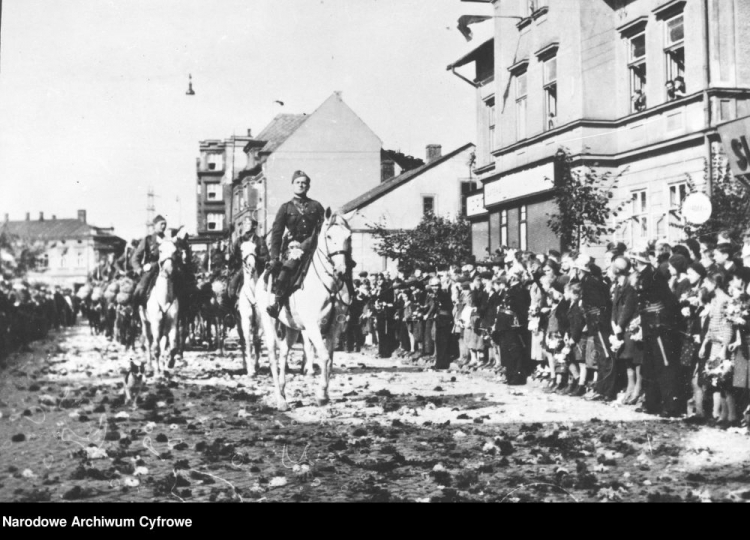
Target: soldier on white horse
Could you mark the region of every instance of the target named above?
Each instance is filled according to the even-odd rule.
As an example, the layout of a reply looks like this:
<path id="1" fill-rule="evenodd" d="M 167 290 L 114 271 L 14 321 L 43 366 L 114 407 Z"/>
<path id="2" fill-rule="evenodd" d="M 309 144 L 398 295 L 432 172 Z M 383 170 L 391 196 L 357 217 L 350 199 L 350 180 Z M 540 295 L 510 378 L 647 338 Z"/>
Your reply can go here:
<path id="1" fill-rule="evenodd" d="M 313 363 L 313 351 L 321 361 L 321 382 L 316 396 L 318 405 L 329 403 L 328 386 L 336 340 L 343 328 L 351 296 L 351 231 L 344 217 L 323 210 L 320 204 L 307 198 L 311 179 L 299 170 L 293 177 L 294 200 L 282 205 L 276 218 L 271 237 L 271 264 L 256 286 L 256 296 L 261 312 L 272 374 L 275 382 L 277 405 L 280 410 L 286 410 L 287 406 L 284 390 L 287 356 L 301 331 L 304 337 L 308 362 Z M 279 278 L 273 286 L 264 279 L 267 273 L 272 275 L 279 270 Z M 275 318 L 280 323 L 283 336 L 278 340 Z M 277 360 L 276 345 L 280 346 L 280 364 Z M 301 281 L 301 288 L 292 292 L 291 288 Z M 286 261 L 281 260 L 281 253 L 286 254 Z"/>

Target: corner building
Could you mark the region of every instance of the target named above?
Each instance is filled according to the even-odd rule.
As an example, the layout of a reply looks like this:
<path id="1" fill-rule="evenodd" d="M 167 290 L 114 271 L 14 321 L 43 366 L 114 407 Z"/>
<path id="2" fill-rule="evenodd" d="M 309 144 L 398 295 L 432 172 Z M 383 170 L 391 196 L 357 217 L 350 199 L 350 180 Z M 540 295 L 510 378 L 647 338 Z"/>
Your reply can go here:
<path id="1" fill-rule="evenodd" d="M 611 201 L 614 207 L 627 200 L 625 211 L 612 224 L 618 227 L 613 239 L 633 246 L 644 240 L 663 237 L 674 243 L 681 238 L 681 203 L 689 192 L 686 175 L 690 175 L 698 190 L 710 191 L 711 163 L 723 161 L 716 125 L 750 115 L 750 45 L 741 40 L 750 30 L 750 1 L 734 0 L 472 0 L 493 5 L 495 19 L 481 24 L 494 24 L 494 37 L 447 67 L 474 86 L 477 96 L 478 155 L 476 172 L 484 187 L 469 199 L 475 256 L 503 245 L 535 251 L 560 248 L 559 240 L 547 227 L 548 214 L 556 212 L 550 179 L 555 175 L 554 156 L 562 146 L 571 152 L 575 165 L 623 175 Z"/>

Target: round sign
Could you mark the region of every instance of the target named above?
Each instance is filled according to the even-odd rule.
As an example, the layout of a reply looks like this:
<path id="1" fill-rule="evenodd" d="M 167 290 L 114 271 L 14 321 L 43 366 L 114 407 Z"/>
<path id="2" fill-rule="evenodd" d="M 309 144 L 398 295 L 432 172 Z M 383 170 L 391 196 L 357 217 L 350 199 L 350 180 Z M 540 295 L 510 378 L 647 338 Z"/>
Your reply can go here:
<path id="1" fill-rule="evenodd" d="M 687 221 L 696 225 L 702 225 L 711 217 L 712 211 L 712 204 L 708 196 L 703 193 L 693 193 L 684 200 L 682 207 L 682 214 Z"/>

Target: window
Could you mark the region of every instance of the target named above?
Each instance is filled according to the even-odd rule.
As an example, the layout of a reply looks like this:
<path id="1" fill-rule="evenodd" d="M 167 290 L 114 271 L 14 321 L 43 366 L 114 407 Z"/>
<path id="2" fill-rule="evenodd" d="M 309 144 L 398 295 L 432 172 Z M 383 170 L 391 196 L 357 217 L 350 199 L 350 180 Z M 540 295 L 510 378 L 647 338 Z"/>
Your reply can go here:
<path id="1" fill-rule="evenodd" d="M 684 16 L 681 14 L 665 21 L 665 34 L 666 78 L 666 84 L 667 100 L 673 100 L 685 95 L 686 91 L 686 87 L 684 78 L 685 70 L 684 27 Z"/>
<path id="2" fill-rule="evenodd" d="M 76 265 L 77 268 L 81 268 L 85 267 L 85 261 L 84 254 L 82 251 L 78 251 L 80 252 L 77 252 Z"/>
<path id="3" fill-rule="evenodd" d="M 501 213 L 501 225 L 500 223 L 501 238 L 500 240 L 501 246 L 506 247 L 508 246 L 508 210 L 502 210 Z"/>
<path id="4" fill-rule="evenodd" d="M 206 184 L 206 199 L 210 201 L 219 201 L 223 200 L 222 188 L 221 184 Z"/>
<path id="5" fill-rule="evenodd" d="M 517 140 L 521 140 L 526 138 L 527 95 L 527 74 L 524 72 L 516 76 L 516 116 Z"/>
<path id="6" fill-rule="evenodd" d="M 647 191 L 641 191 L 633 192 L 632 196 L 631 217 L 632 223 L 630 245 L 638 245 L 638 242 L 649 238 L 648 205 Z"/>
<path id="7" fill-rule="evenodd" d="M 66 255 L 62 255 L 60 258 L 60 268 L 67 268 L 67 259 Z"/>
<path id="8" fill-rule="evenodd" d="M 645 32 L 632 37 L 628 40 L 629 50 L 630 93 L 631 95 L 631 112 L 639 112 L 646 109 L 646 98 L 645 91 L 647 69 L 646 64 L 646 49 Z"/>
<path id="9" fill-rule="evenodd" d="M 212 153 L 207 155 L 207 166 L 208 170 L 215 171 L 219 171 L 223 170 L 223 154 L 216 153 Z"/>
<path id="10" fill-rule="evenodd" d="M 544 83 L 545 105 L 545 131 L 556 128 L 557 123 L 557 118 L 558 114 L 557 107 L 557 57 L 552 57 L 544 62 Z"/>
<path id="11" fill-rule="evenodd" d="M 683 233 L 686 222 L 681 213 L 682 205 L 689 193 L 687 183 L 683 182 L 669 186 L 669 214 L 668 218 L 669 228 L 666 235 L 671 242 L 682 240 L 684 235 Z"/>
<path id="12" fill-rule="evenodd" d="M 224 229 L 224 214 L 220 213 L 207 213 L 207 229 L 211 231 L 220 231 Z"/>
<path id="13" fill-rule="evenodd" d="M 435 200 L 434 196 L 422 196 L 423 206 L 423 215 L 427 215 L 434 214 L 435 210 Z"/>
<path id="14" fill-rule="evenodd" d="M 35 259 L 35 267 L 37 271 L 42 271 L 46 270 L 49 266 L 49 257 L 46 253 Z"/>
<path id="15" fill-rule="evenodd" d="M 487 101 L 486 104 L 488 117 L 489 135 L 488 140 L 488 144 L 490 152 L 495 149 L 495 111 L 496 113 L 494 97 L 493 99 Z"/>
<path id="16" fill-rule="evenodd" d="M 527 234 L 528 230 L 527 219 L 527 206 L 525 205 L 520 208 L 520 222 L 519 230 L 520 244 L 520 249 L 525 251 L 527 248 Z"/>
<path id="17" fill-rule="evenodd" d="M 475 186 L 472 181 L 461 181 L 461 215 L 465 217 L 467 216 L 467 200 L 471 192 L 474 191 Z"/>

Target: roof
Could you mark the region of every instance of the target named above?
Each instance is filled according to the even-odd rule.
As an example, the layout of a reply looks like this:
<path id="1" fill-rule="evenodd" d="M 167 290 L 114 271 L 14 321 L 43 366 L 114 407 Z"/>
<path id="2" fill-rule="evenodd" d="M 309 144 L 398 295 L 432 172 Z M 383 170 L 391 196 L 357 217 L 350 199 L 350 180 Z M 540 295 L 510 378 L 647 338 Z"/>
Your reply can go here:
<path id="1" fill-rule="evenodd" d="M 473 143 L 468 143 L 463 146 L 446 155 L 415 169 L 406 172 L 382 183 L 342 206 L 342 211 L 345 213 L 360 209 L 400 186 L 441 164 L 451 159 L 474 145 Z"/>
<path id="2" fill-rule="evenodd" d="M 389 150 L 381 149 L 381 161 L 385 161 L 390 160 L 396 163 L 402 170 L 406 171 L 414 169 L 420 166 L 424 165 L 424 161 L 421 159 L 406 155 L 400 152 Z"/>
<path id="3" fill-rule="evenodd" d="M 297 115 L 293 114 L 279 114 L 274 118 L 272 122 L 261 131 L 256 138 L 256 140 L 267 141 L 261 152 L 266 153 L 270 153 L 274 151 L 300 127 L 309 116 L 302 114 Z"/>
<path id="4" fill-rule="evenodd" d="M 9 221 L 0 223 L 0 232 L 19 237 L 43 241 L 73 238 L 82 238 L 96 236 L 108 236 L 118 240 L 123 240 L 116 236 L 111 234 L 107 230 L 95 227 L 76 219 L 52 219 L 41 221 L 36 220 L 20 221 Z"/>

